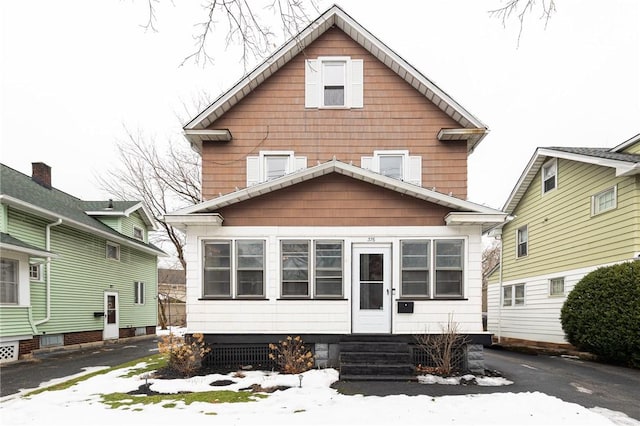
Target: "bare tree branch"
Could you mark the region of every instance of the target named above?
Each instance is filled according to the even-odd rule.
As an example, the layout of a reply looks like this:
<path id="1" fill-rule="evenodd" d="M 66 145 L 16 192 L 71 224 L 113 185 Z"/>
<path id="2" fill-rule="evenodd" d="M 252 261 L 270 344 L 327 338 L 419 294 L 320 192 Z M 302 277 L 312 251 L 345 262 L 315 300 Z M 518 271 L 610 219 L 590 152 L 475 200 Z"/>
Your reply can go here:
<path id="1" fill-rule="evenodd" d="M 539 6 L 541 14 L 540 19 L 544 19 L 546 28 L 551 17 L 556 11 L 555 0 L 507 0 L 504 6 L 493 10 L 489 10 L 489 16 L 497 18 L 501 20 L 504 27 L 505 27 L 508 20 L 514 15 L 519 23 L 519 31 L 517 41 L 518 46 L 519 46 L 522 33 L 524 28 L 525 18 L 528 14 L 533 13 L 534 9 Z"/>
<path id="2" fill-rule="evenodd" d="M 201 202 L 200 171 L 200 156 L 187 148 L 179 150 L 181 143 L 170 144 L 167 152 L 161 155 L 156 148 L 157 144 L 152 140 L 147 141 L 141 133 L 135 134 L 126 129 L 126 138 L 117 144 L 120 160 L 120 167 L 107 173 L 105 177 L 97 177 L 100 186 L 122 200 L 140 200 L 144 202 L 159 223 L 162 231 L 152 235 L 152 242 L 162 245 L 168 243 L 172 245 L 181 264 L 186 269 L 183 251 L 185 240 L 183 233 L 164 221 L 163 217 L 168 212 L 186 206 Z"/>

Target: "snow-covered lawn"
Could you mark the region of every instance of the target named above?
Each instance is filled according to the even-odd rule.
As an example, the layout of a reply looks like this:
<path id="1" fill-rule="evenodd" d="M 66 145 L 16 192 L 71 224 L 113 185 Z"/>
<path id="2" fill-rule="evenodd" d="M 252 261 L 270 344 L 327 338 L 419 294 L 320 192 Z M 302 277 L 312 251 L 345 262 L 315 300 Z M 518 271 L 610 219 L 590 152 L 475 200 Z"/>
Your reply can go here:
<path id="1" fill-rule="evenodd" d="M 339 378 L 335 369 L 311 370 L 299 376 L 260 371 L 200 376 L 184 379 L 153 379 L 142 373 L 129 374 L 145 366 L 143 362 L 132 367 L 109 371 L 83 380 L 64 390 L 50 390 L 28 396 L 28 391 L 0 399 L 0 422 L 3 426 L 14 425 L 144 425 L 209 424 L 226 425 L 337 425 L 347 424 L 380 425 L 498 424 L 511 425 L 521 424 L 536 425 L 552 424 L 591 425 L 631 425 L 640 426 L 639 422 L 621 413 L 599 408 L 590 409 L 537 392 L 515 393 L 473 394 L 473 386 L 468 386 L 470 395 L 443 397 L 395 395 L 384 397 L 340 394 L 329 386 Z M 139 389 L 146 381 L 153 392 L 176 394 L 174 401 L 164 395 L 157 401 L 134 395 L 120 395 L 114 408 L 104 396 L 119 392 L 124 394 Z M 283 386 L 288 388 L 270 393 L 246 394 L 251 400 L 247 402 L 224 402 L 228 395 L 236 395 L 253 385 L 259 385 L 263 388 Z M 181 392 L 207 392 L 227 391 L 194 401 L 186 400 Z M 509 381 L 499 378 L 478 381 L 479 385 L 490 386 L 509 385 Z M 434 383 L 438 380 L 433 376 L 421 376 L 420 383 Z M 40 388 L 70 380 L 68 377 L 42 384 Z M 234 382 L 223 386 L 212 386 L 213 381 L 224 384 L 223 380 Z M 105 368 L 95 367 L 86 372 L 95 372 Z M 136 398 L 146 400 L 137 403 Z"/>

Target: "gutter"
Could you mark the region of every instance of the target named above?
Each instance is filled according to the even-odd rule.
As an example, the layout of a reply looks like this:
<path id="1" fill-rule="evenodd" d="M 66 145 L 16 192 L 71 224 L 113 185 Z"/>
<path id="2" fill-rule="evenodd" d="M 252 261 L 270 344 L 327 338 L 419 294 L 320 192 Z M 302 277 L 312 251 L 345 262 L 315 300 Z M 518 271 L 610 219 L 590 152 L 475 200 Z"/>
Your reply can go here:
<path id="1" fill-rule="evenodd" d="M 46 280 L 46 296 L 45 300 L 46 306 L 46 314 L 45 318 L 34 323 L 33 325 L 37 326 L 49 321 L 51 317 L 51 256 L 47 256 L 46 264 L 47 266 L 46 271 L 47 275 Z M 62 224 L 62 219 L 58 217 L 57 221 L 46 225 L 45 236 L 46 246 L 46 250 L 50 252 L 51 240 L 51 228 L 58 225 Z"/>

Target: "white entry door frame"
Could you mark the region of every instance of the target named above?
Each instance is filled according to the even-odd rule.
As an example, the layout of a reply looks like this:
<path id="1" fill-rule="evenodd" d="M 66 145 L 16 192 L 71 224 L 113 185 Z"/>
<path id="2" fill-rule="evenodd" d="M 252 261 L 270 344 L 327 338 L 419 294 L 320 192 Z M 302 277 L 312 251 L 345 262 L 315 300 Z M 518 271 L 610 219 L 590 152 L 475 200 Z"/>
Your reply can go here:
<path id="1" fill-rule="evenodd" d="M 392 269 L 391 255 L 392 256 L 391 244 L 376 244 L 374 245 L 353 246 L 352 267 L 352 333 L 363 333 L 382 334 L 391 333 L 392 295 L 391 285 Z"/>
<path id="2" fill-rule="evenodd" d="M 104 292 L 104 317 L 103 340 L 119 339 L 119 309 L 118 292 Z"/>

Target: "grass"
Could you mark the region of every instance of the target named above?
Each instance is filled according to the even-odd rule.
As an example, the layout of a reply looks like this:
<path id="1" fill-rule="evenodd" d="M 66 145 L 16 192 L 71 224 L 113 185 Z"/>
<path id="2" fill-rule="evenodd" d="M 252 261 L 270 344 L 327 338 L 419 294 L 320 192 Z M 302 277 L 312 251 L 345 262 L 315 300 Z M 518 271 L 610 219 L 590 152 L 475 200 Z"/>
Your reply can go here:
<path id="1" fill-rule="evenodd" d="M 254 393 L 246 391 L 237 391 L 222 390 L 218 391 L 212 391 L 172 394 L 146 395 L 133 395 L 125 393 L 111 393 L 101 395 L 101 402 L 114 409 L 123 409 L 141 412 L 142 408 L 132 406 L 137 405 L 161 404 L 166 408 L 175 408 L 179 402 L 189 405 L 194 402 L 218 403 L 250 402 L 262 398 L 267 398 L 267 395 Z M 167 359 L 162 353 L 142 358 L 98 371 L 86 374 L 58 384 L 35 390 L 24 395 L 25 398 L 48 391 L 57 391 L 67 389 L 76 384 L 102 374 L 121 369 L 130 369 L 120 376 L 125 378 L 143 374 L 149 372 L 155 371 L 167 365 Z M 208 415 L 216 415 L 216 412 L 207 412 Z M 136 368 L 131 368 L 141 363 L 145 364 Z"/>
<path id="2" fill-rule="evenodd" d="M 175 394 L 147 395 L 132 395 L 125 393 L 114 393 L 102 395 L 102 402 L 114 409 L 123 408 L 127 409 L 139 404 L 147 405 L 152 404 L 163 404 L 162 406 L 166 408 L 172 408 L 176 406 L 178 402 L 183 402 L 186 406 L 194 402 L 217 403 L 225 403 L 248 402 L 256 401 L 259 398 L 266 398 L 268 395 L 256 394 L 246 391 L 236 391 L 222 390 L 220 391 L 212 391 Z"/>

